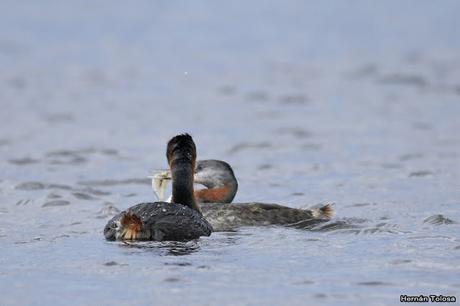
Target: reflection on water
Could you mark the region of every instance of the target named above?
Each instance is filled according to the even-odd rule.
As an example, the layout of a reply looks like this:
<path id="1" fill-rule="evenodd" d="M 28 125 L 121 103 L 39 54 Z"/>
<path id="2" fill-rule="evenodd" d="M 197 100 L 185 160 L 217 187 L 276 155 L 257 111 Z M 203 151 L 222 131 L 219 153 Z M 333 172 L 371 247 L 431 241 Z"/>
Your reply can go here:
<path id="1" fill-rule="evenodd" d="M 177 256 L 188 255 L 198 251 L 200 247 L 197 241 L 183 242 L 173 242 L 169 241 L 161 242 L 154 242 L 150 241 L 148 242 L 122 242 L 118 243 L 119 246 L 125 248 L 142 250 L 146 252 L 151 252 L 157 255 L 168 255 Z"/>

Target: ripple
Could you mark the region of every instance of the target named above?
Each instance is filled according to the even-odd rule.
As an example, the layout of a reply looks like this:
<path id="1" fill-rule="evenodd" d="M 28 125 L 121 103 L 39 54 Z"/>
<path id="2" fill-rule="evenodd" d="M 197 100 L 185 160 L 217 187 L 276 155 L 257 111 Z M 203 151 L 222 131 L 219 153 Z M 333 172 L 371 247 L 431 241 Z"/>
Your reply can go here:
<path id="1" fill-rule="evenodd" d="M 377 65 L 372 63 L 372 64 L 363 65 L 362 67 L 357 68 L 350 73 L 349 76 L 352 79 L 360 79 L 364 78 L 375 77 L 378 73 L 378 67 Z"/>
<path id="2" fill-rule="evenodd" d="M 105 266 L 113 266 L 120 265 L 116 262 L 114 261 L 110 261 L 103 264 Z"/>
<path id="3" fill-rule="evenodd" d="M 123 197 L 127 197 L 128 198 L 133 197 L 137 195 L 137 193 L 127 193 L 129 194 L 124 194 Z"/>
<path id="4" fill-rule="evenodd" d="M 234 95 L 236 94 L 237 90 L 236 86 L 229 85 L 226 85 L 219 87 L 217 90 L 219 93 L 225 96 L 229 96 Z"/>
<path id="5" fill-rule="evenodd" d="M 51 192 L 53 193 L 49 193 L 47 196 L 48 199 L 55 199 L 62 198 L 62 196 L 58 194 Z"/>
<path id="6" fill-rule="evenodd" d="M 14 244 L 20 245 L 21 244 L 26 244 L 39 242 L 43 240 L 43 238 L 41 237 L 35 237 L 29 240 L 22 240 L 14 242 Z"/>
<path id="7" fill-rule="evenodd" d="M 318 143 L 305 143 L 301 145 L 301 147 L 303 150 L 314 151 L 318 151 L 322 148 L 322 144 Z"/>
<path id="8" fill-rule="evenodd" d="M 384 76 L 379 79 L 379 82 L 383 84 L 396 85 L 410 86 L 419 87 L 424 87 L 428 85 L 428 82 L 423 76 L 419 75 L 405 74 L 397 73 L 392 73 L 394 74 L 389 74 Z"/>
<path id="9" fill-rule="evenodd" d="M 118 208 L 113 205 L 109 203 L 105 204 L 107 205 L 97 212 L 97 216 L 96 218 L 100 219 L 104 218 L 111 217 L 119 213 L 120 211 Z"/>
<path id="10" fill-rule="evenodd" d="M 104 191 L 96 189 L 90 187 L 86 187 L 82 189 L 81 190 L 81 191 L 87 193 L 98 196 L 110 195 L 113 193 L 106 191 Z"/>
<path id="11" fill-rule="evenodd" d="M 71 236 L 66 234 L 62 234 L 57 236 L 56 236 L 51 239 L 50 241 L 54 242 L 60 239 L 70 238 Z"/>
<path id="12" fill-rule="evenodd" d="M 251 92 L 246 95 L 246 100 L 250 101 L 259 102 L 264 102 L 269 100 L 270 98 L 269 94 L 263 91 L 253 91 L 255 92 Z"/>
<path id="13" fill-rule="evenodd" d="M 374 206 L 377 204 L 375 203 L 357 203 L 353 204 L 346 207 L 361 207 L 370 206 Z"/>
<path id="14" fill-rule="evenodd" d="M 95 149 L 89 148 L 90 149 L 72 150 L 61 150 L 51 151 L 47 153 L 46 154 L 47 157 L 71 157 L 78 156 L 82 154 L 94 153 L 95 151 Z"/>
<path id="15" fill-rule="evenodd" d="M 46 188 L 46 185 L 40 182 L 35 182 L 31 181 L 33 182 L 27 182 L 21 183 L 15 186 L 15 189 L 18 190 L 41 190 Z"/>
<path id="16" fill-rule="evenodd" d="M 314 281 L 310 280 L 299 280 L 301 281 L 296 281 L 291 284 L 295 285 L 310 285 L 315 283 Z"/>
<path id="17" fill-rule="evenodd" d="M 71 190 L 74 189 L 70 186 L 62 184 L 47 184 L 45 185 L 46 189 L 56 189 L 67 190 Z"/>
<path id="18" fill-rule="evenodd" d="M 52 113 L 54 114 L 49 114 L 45 116 L 45 120 L 48 122 L 53 123 L 61 123 L 74 121 L 74 116 L 70 113 Z"/>
<path id="19" fill-rule="evenodd" d="M 240 143 L 232 147 L 228 152 L 229 154 L 233 154 L 238 153 L 245 150 L 252 149 L 266 149 L 271 147 L 271 145 L 269 142 L 249 143 L 245 143 L 247 142 L 243 143 Z"/>
<path id="20" fill-rule="evenodd" d="M 31 202 L 31 199 L 21 199 L 23 200 L 20 200 L 15 204 L 19 206 L 23 205 L 26 205 Z"/>
<path id="21" fill-rule="evenodd" d="M 387 282 L 377 281 L 366 281 L 364 282 L 360 282 L 356 283 L 357 285 L 364 286 L 394 286 L 395 284 Z"/>
<path id="22" fill-rule="evenodd" d="M 302 94 L 294 94 L 292 95 L 287 95 L 280 97 L 279 102 L 282 104 L 306 104 L 309 100 L 307 96 Z"/>
<path id="23" fill-rule="evenodd" d="M 42 207 L 48 207 L 65 206 L 70 205 L 70 202 L 65 200 L 52 200 L 54 201 L 49 201 L 43 204 Z"/>
<path id="24" fill-rule="evenodd" d="M 144 242 L 138 241 L 133 241 L 131 242 L 123 242 L 117 245 L 122 247 L 136 249 L 145 251 L 150 252 L 160 253 L 160 255 L 167 255 L 178 256 L 189 255 L 196 252 L 200 249 L 200 245 L 195 241 L 182 242 L 172 241 L 162 241 L 164 242 L 148 241 Z"/>
<path id="25" fill-rule="evenodd" d="M 419 153 L 410 153 L 408 154 L 400 155 L 399 160 L 404 161 L 412 160 L 417 159 L 419 159 L 423 157 L 423 154 Z"/>
<path id="26" fill-rule="evenodd" d="M 382 233 L 393 234 L 401 234 L 410 233 L 405 231 L 399 230 L 397 224 L 392 224 L 385 222 L 378 223 L 374 225 L 366 225 L 366 223 L 369 223 L 369 220 L 358 218 L 347 218 L 339 220 L 334 220 L 320 224 L 312 228 L 313 231 L 320 231 L 336 233 L 351 234 L 356 234 L 354 235 L 363 234 L 365 235 Z"/>
<path id="27" fill-rule="evenodd" d="M 168 262 L 164 264 L 167 266 L 179 266 L 182 267 L 189 266 L 193 265 L 189 262 Z"/>
<path id="28" fill-rule="evenodd" d="M 279 134 L 285 134 L 290 135 L 296 138 L 307 138 L 311 137 L 312 133 L 308 131 L 303 128 L 299 127 L 290 127 L 286 128 L 280 128 L 275 131 Z"/>
<path id="29" fill-rule="evenodd" d="M 424 122 L 416 121 L 418 122 L 414 122 L 412 125 L 415 129 L 422 130 L 433 130 L 433 126 L 429 123 L 428 122 Z"/>
<path id="30" fill-rule="evenodd" d="M 118 156 L 118 151 L 114 149 L 106 148 L 101 149 L 93 148 L 84 148 L 86 149 L 71 150 L 67 150 L 67 149 L 51 151 L 46 153 L 45 156 L 48 163 L 56 165 L 73 165 L 86 163 L 88 160 L 86 156 L 94 154 L 100 154 L 108 156 Z"/>
<path id="31" fill-rule="evenodd" d="M 361 224 L 366 222 L 368 221 L 367 219 L 353 218 L 345 218 L 343 219 L 337 220 L 333 220 L 326 222 L 320 224 L 312 229 L 312 230 L 317 231 L 333 231 L 344 230 L 357 229 L 362 228 Z"/>
<path id="32" fill-rule="evenodd" d="M 136 184 L 147 185 L 151 185 L 151 180 L 147 178 L 141 178 L 143 179 L 135 178 L 131 178 L 129 179 L 115 180 L 113 179 L 97 180 L 81 181 L 76 184 L 87 186 L 108 186 L 125 185 Z"/>
<path id="33" fill-rule="evenodd" d="M 87 162 L 87 159 L 83 157 L 79 156 L 75 156 L 65 159 L 53 159 L 49 160 L 49 163 L 55 165 L 77 165 L 82 164 Z"/>
<path id="34" fill-rule="evenodd" d="M 71 194 L 73 194 L 73 197 L 74 195 L 77 199 L 86 200 L 94 200 L 98 199 L 88 194 L 81 192 L 75 192 Z"/>
<path id="35" fill-rule="evenodd" d="M 442 240 L 454 242 L 456 241 L 456 238 L 450 236 L 440 235 L 418 235 L 420 236 L 415 236 L 409 237 L 406 239 L 415 240 L 426 240 L 430 239 L 435 240 Z"/>
<path id="36" fill-rule="evenodd" d="M 398 260 L 394 260 L 390 261 L 390 264 L 397 265 L 411 263 L 412 261 L 413 260 L 405 259 L 396 259 Z"/>
<path id="37" fill-rule="evenodd" d="M 36 181 L 30 181 L 28 182 L 24 182 L 16 185 L 15 188 L 17 190 L 32 191 L 36 190 L 53 189 L 69 190 L 73 189 L 70 186 L 62 184 L 54 184 L 44 183 Z"/>
<path id="38" fill-rule="evenodd" d="M 23 157 L 25 158 L 13 159 L 8 160 L 9 163 L 16 165 L 22 166 L 26 165 L 35 164 L 40 162 L 41 161 L 37 159 L 33 159 L 28 157 Z"/>
<path id="39" fill-rule="evenodd" d="M 430 171 L 426 170 L 422 170 L 420 171 L 415 171 L 410 173 L 409 176 L 410 177 L 423 177 L 430 176 L 434 175 L 434 173 Z"/>
<path id="40" fill-rule="evenodd" d="M 262 164 L 258 166 L 258 170 L 267 170 L 273 168 L 273 165 L 268 163 L 263 163 L 265 164 Z"/>
<path id="41" fill-rule="evenodd" d="M 402 167 L 402 165 L 397 163 L 383 163 L 381 164 L 382 168 L 387 169 L 401 169 Z"/>
<path id="42" fill-rule="evenodd" d="M 450 224 L 452 224 L 456 223 L 456 222 L 446 217 L 441 214 L 437 214 L 426 218 L 423 222 L 423 223 L 427 223 L 435 225 Z"/>

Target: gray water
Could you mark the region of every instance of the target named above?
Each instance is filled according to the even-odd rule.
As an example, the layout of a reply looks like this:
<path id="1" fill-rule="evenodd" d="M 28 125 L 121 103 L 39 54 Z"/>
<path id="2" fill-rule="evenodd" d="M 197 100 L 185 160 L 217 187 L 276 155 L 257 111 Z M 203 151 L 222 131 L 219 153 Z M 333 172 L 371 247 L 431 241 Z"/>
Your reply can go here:
<path id="1" fill-rule="evenodd" d="M 60 1 L 0 1 L 0 305 L 308 305 L 397 305 L 400 295 L 440 294 L 460 296 L 460 185 L 460 28 L 459 1 L 235 1 L 169 2 L 81 1 L 71 4 Z M 335 216 L 331 223 L 354 225 L 333 227 L 327 231 L 309 231 L 277 227 L 247 228 L 186 243 L 116 243 L 104 241 L 101 229 L 113 214 L 136 203 L 155 200 L 147 178 L 155 169 L 166 169 L 165 143 L 172 135 L 186 131 L 194 135 L 200 159 L 214 158 L 226 160 L 234 167 L 240 186 L 235 202 L 260 201 L 302 207 L 334 201 Z"/>

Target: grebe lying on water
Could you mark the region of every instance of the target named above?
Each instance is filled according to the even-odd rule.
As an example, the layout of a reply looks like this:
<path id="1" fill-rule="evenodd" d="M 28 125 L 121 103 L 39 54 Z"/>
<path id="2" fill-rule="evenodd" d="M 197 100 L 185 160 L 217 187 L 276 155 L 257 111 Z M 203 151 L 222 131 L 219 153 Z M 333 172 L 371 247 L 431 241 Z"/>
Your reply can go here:
<path id="1" fill-rule="evenodd" d="M 165 240 L 184 241 L 198 238 L 201 236 L 209 236 L 213 230 L 211 225 L 204 218 L 194 197 L 193 188 L 194 173 L 196 157 L 196 149 L 192 138 L 188 134 L 184 134 L 173 137 L 168 143 L 166 153 L 172 180 L 172 199 L 171 203 L 164 202 L 142 203 L 131 207 L 112 218 L 107 224 L 104 229 L 105 238 L 109 240 L 152 240 L 161 241 Z"/>
<path id="2" fill-rule="evenodd" d="M 303 228 L 307 228 L 311 225 L 315 225 L 329 220 L 333 213 L 333 209 L 329 204 L 323 205 L 318 208 L 308 209 L 298 209 L 275 204 L 259 203 L 244 203 L 230 204 L 236 194 L 238 187 L 237 180 L 231 167 L 228 163 L 218 160 L 202 160 L 196 162 L 195 178 L 195 182 L 204 185 L 207 189 L 195 190 L 195 197 L 200 204 L 201 210 L 204 216 L 213 227 L 214 231 L 220 231 L 233 230 L 238 227 L 247 226 L 280 225 L 286 225 Z M 154 177 L 152 184 L 156 193 L 162 193 L 161 187 L 165 187 L 163 180 L 169 179 L 169 175 L 166 171 Z"/>

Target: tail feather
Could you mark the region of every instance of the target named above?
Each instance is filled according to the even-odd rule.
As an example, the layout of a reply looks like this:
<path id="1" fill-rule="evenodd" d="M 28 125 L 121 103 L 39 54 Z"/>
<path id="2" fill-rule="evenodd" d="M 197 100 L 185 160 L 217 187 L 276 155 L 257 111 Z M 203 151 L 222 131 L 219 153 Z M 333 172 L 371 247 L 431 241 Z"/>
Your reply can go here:
<path id="1" fill-rule="evenodd" d="M 321 205 L 320 207 L 313 208 L 311 209 L 312 213 L 315 218 L 327 218 L 327 219 L 331 218 L 334 214 L 334 210 L 332 206 L 333 205 L 332 203 L 328 203 L 328 204 Z"/>
<path id="2" fill-rule="evenodd" d="M 142 221 L 137 215 L 127 212 L 122 216 L 120 220 L 121 232 L 121 238 L 125 240 L 134 240 L 139 238 L 139 235 L 142 229 L 142 225 L 143 225 Z"/>

